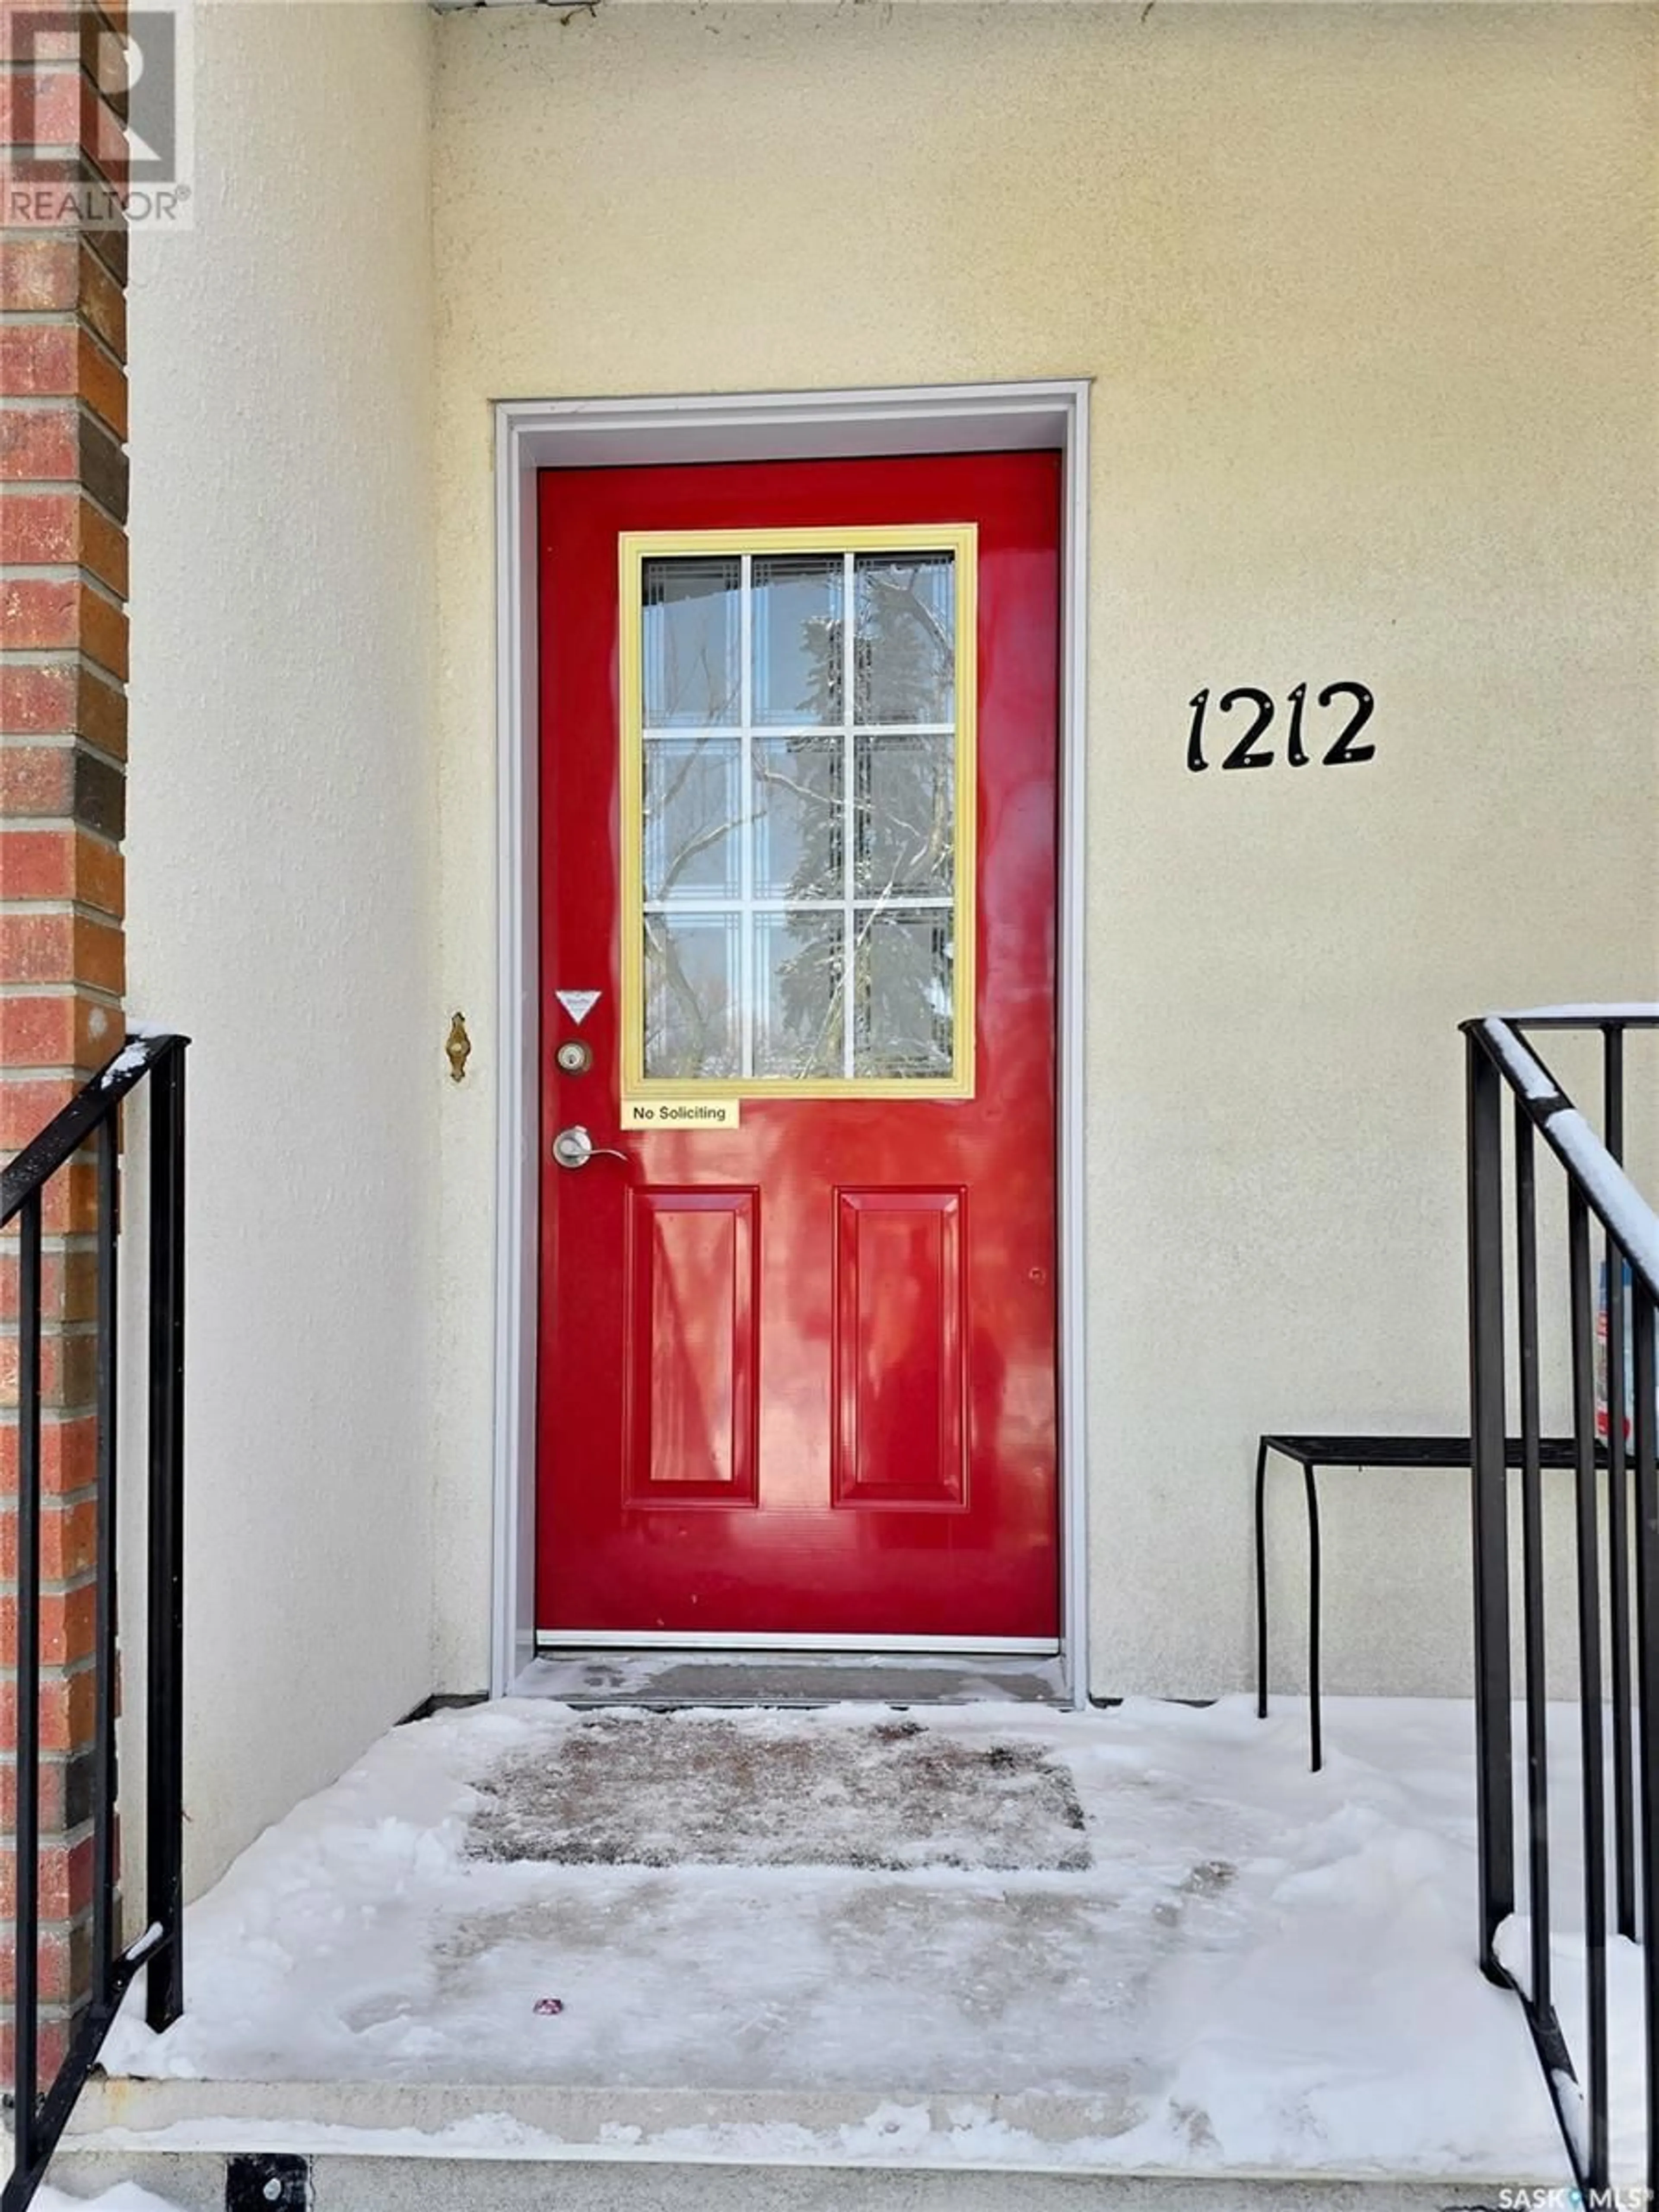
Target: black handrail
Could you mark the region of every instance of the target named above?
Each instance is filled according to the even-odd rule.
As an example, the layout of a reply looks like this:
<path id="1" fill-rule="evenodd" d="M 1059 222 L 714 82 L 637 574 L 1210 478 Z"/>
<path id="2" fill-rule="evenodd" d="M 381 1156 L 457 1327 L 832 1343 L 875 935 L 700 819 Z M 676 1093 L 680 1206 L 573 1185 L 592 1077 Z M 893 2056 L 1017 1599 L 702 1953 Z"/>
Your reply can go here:
<path id="1" fill-rule="evenodd" d="M 147 1974 L 146 2019 L 160 2031 L 181 2010 L 182 1655 L 185 1110 L 185 1036 L 130 1036 L 121 1051 L 0 1174 L 0 1229 L 19 1223 L 18 1550 L 17 1573 L 13 2170 L 0 2195 L 0 2212 L 23 2212 L 34 2195 L 128 1989 L 142 1970 Z M 50 1179 L 89 1142 L 94 1148 L 96 1190 L 97 1443 L 93 1810 L 93 1988 L 64 2059 L 43 2096 L 40 2091 L 40 1773 L 42 1252 L 43 1194 Z M 148 1650 L 145 1801 L 147 1927 L 137 1941 L 118 1950 L 118 1769 L 117 1415 L 118 1368 L 119 1104 L 147 1076 L 151 1079 L 149 1289 Z"/>
<path id="2" fill-rule="evenodd" d="M 1611 1006 L 1490 1016 L 1462 1024 L 1467 1050 L 1471 1383 L 1480 1961 L 1487 1975 L 1519 1996 L 1557 2112 L 1575 2179 L 1588 2203 L 1612 2203 L 1607 1959 L 1610 1871 L 1615 1936 L 1642 1944 L 1646 2075 L 1644 2180 L 1649 2203 L 1659 2203 L 1659 1470 L 1656 1465 L 1656 1315 L 1659 1313 L 1659 1223 L 1624 1171 L 1624 1042 L 1627 1030 L 1659 1028 L 1659 1008 Z M 1540 1137 L 1565 1173 L 1571 1359 L 1587 2048 L 1571 2051 L 1555 2002 L 1552 1978 L 1543 1526 L 1541 1491 L 1535 1139 Z M 1511 1097 L 1520 1482 L 1528 1945 L 1527 1960 L 1499 1957 L 1503 1929 L 1516 1906 L 1504 1340 L 1507 1328 L 1503 1103 Z M 1522 1033 L 1537 1030 L 1599 1031 L 1602 1041 L 1603 1135 L 1594 1132 Z M 1607 1274 L 1607 1444 L 1597 1451 L 1591 1217 L 1601 1231 Z M 1625 1372 L 1626 1272 L 1630 1274 L 1632 1373 Z M 1610 1711 L 1613 1800 L 1609 1819 L 1606 1745 Z M 1606 1628 L 1601 1498 L 1606 1489 Z"/>

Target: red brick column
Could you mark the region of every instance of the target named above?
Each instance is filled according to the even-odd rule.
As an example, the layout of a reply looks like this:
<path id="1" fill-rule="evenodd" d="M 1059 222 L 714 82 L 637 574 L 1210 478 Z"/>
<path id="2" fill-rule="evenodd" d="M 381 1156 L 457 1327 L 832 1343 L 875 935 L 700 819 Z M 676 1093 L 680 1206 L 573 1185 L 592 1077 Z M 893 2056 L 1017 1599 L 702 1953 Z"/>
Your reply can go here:
<path id="1" fill-rule="evenodd" d="M 0 0 L 0 1152 L 20 1146 L 117 1048 L 123 1027 L 123 869 L 127 653 L 125 233 L 78 222 L 87 202 L 73 190 L 123 179 L 120 120 L 99 86 L 119 87 L 120 0 L 100 13 L 33 0 Z M 77 1160 L 56 1180 L 46 1210 L 42 1563 L 42 1918 L 43 2066 L 53 2065 L 88 1983 L 95 1441 L 93 1201 L 89 1165 Z M 9 1822 L 14 1794 L 15 1650 L 16 1293 L 15 1252 L 0 1253 L 0 1806 Z M 0 1940 L 0 2056 L 9 2068 L 12 1944 L 7 1930 Z M 0 1916 L 11 1909 L 13 1868 L 0 1857 Z"/>

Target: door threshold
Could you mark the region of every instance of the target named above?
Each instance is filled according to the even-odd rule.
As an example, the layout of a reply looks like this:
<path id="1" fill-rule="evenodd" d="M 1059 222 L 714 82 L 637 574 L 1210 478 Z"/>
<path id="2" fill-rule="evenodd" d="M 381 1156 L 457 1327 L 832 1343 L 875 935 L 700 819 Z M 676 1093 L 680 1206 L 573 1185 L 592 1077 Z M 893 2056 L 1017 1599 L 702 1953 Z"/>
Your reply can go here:
<path id="1" fill-rule="evenodd" d="M 654 1708 L 769 1706 L 805 1708 L 849 1702 L 904 1706 L 994 1702 L 1062 1705 L 1070 1702 L 1063 1662 L 1058 1655 L 1027 1656 L 994 1652 L 869 1652 L 653 1648 L 545 1649 L 513 1680 L 508 1695 L 552 1699 L 578 1707 L 635 1705 Z"/>

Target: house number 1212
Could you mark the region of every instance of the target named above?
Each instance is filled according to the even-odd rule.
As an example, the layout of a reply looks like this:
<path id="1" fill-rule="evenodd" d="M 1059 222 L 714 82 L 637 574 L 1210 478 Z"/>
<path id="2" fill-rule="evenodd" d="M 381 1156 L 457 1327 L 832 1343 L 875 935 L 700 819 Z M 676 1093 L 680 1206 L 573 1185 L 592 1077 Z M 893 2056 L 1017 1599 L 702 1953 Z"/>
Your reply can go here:
<path id="1" fill-rule="evenodd" d="M 1268 693 L 1253 686 L 1239 686 L 1224 692 L 1216 702 L 1217 713 L 1227 716 L 1241 703 L 1254 708 L 1254 716 L 1219 763 L 1224 769 L 1255 769 L 1273 764 L 1273 750 L 1257 745 L 1275 716 L 1275 702 Z M 1322 765 L 1357 764 L 1374 757 L 1376 744 L 1354 742 L 1374 711 L 1375 698 L 1366 685 L 1343 680 L 1326 685 L 1317 695 L 1317 707 L 1328 709 L 1340 698 L 1352 702 L 1346 724 L 1319 757 Z M 1287 694 L 1290 714 L 1285 757 L 1291 768 L 1310 764 L 1310 757 L 1304 744 L 1304 712 L 1308 686 L 1304 682 Z M 1188 769 L 1200 773 L 1210 766 L 1203 750 L 1204 729 L 1212 695 L 1206 686 L 1191 700 L 1192 717 L 1187 756 Z"/>

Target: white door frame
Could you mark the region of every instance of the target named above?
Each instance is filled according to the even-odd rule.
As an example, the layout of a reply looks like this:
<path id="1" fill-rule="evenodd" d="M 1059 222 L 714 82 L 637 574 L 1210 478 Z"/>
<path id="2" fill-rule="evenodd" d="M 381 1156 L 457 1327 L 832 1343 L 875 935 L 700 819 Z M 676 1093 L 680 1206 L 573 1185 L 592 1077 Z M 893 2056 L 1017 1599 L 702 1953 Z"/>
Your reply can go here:
<path id="1" fill-rule="evenodd" d="M 1085 724 L 1089 382 L 1070 380 L 803 393 L 501 402 L 495 404 L 499 1073 L 495 1229 L 495 1345 L 491 1695 L 506 1694 L 534 1656 L 535 1407 L 539 1097 L 537 473 L 548 468 L 1058 448 L 1064 465 L 1057 1034 L 1061 1658 L 1072 1701 L 1086 1701 L 1088 1678 L 1085 1354 L 1084 1006 Z"/>

